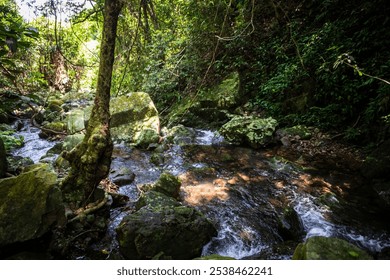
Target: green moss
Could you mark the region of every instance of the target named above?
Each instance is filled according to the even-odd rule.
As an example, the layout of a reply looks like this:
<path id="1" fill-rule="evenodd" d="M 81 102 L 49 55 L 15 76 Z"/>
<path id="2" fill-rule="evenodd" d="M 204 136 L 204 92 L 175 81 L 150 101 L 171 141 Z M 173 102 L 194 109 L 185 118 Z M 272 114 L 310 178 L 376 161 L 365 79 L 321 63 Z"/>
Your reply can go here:
<path id="1" fill-rule="evenodd" d="M 167 172 L 163 172 L 160 176 L 157 182 L 156 182 L 154 186 L 154 190 L 165 194 L 174 198 L 178 198 L 181 185 L 181 181 L 175 176 Z"/>
<path id="2" fill-rule="evenodd" d="M 194 260 L 235 260 L 235 258 L 224 256 L 219 255 L 215 254 L 211 254 L 213 255 L 204 256 L 199 258 L 195 258 Z"/>
<path id="3" fill-rule="evenodd" d="M 303 125 L 297 125 L 292 127 L 283 129 L 287 135 L 295 136 L 299 136 L 301 140 L 307 140 L 311 138 L 312 136 L 312 134 L 308 127 L 307 127 Z"/>
<path id="4" fill-rule="evenodd" d="M 13 130 L 3 130 L 5 131 L 0 131 L 0 137 L 2 140 L 4 144 L 6 151 L 9 152 L 13 150 L 14 149 L 22 147 L 24 144 L 24 138 L 25 137 L 21 136 L 14 135 L 15 131 Z"/>
<path id="5" fill-rule="evenodd" d="M 66 124 L 62 122 L 50 122 L 52 123 L 48 123 L 44 125 L 44 128 L 59 132 L 65 131 L 67 128 Z"/>
<path id="6" fill-rule="evenodd" d="M 18 176 L 0 180 L 0 246 L 6 244 L 24 241 L 39 237 L 45 233 L 53 223 L 57 222 L 57 211 L 60 211 L 62 207 L 61 194 L 56 186 L 57 180 L 56 174 L 51 171 L 49 165 L 45 164 L 37 164 L 28 167 Z"/>
<path id="7" fill-rule="evenodd" d="M 370 255 L 361 249 L 350 243 L 344 240 L 336 238 L 316 236 L 307 239 L 305 243 L 298 245 L 294 253 L 293 258 L 295 260 L 369 260 L 373 258 Z"/>
<path id="8" fill-rule="evenodd" d="M 278 124 L 276 120 L 272 118 L 263 119 L 252 116 L 234 116 L 229 122 L 222 126 L 219 131 L 222 136 L 224 136 L 227 141 L 237 145 L 247 144 L 252 147 L 257 148 L 269 144 L 273 139 L 273 135 Z"/>

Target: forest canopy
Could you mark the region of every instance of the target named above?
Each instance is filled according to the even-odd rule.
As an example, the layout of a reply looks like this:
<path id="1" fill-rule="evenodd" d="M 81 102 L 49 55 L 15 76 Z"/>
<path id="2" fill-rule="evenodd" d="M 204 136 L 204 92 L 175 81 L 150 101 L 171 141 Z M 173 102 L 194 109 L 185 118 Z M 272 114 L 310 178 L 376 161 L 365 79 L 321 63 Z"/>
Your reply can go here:
<path id="1" fill-rule="evenodd" d="M 383 1 L 287 1 L 222 0 L 214 1 L 203 1 L 129 0 L 123 1 L 123 8 L 118 22 L 117 43 L 111 95 L 115 96 L 134 91 L 149 92 L 162 115 L 168 115 L 178 109 L 174 106 L 179 102 L 183 106 L 200 98 L 232 73 L 239 73 L 239 97 L 231 110 L 240 108 L 252 113 L 277 118 L 282 125 L 306 124 L 341 133 L 346 140 L 363 144 L 381 141 L 387 137 L 389 126 L 389 26 L 388 5 Z M 103 1 L 19 1 L 31 6 L 29 14 L 34 10 L 37 16 L 27 22 L 22 17 L 14 0 L 1 0 L 0 47 L 2 97 L 11 92 L 23 95 L 49 91 L 70 92 L 93 92 L 96 85 L 100 37 L 103 19 Z"/>

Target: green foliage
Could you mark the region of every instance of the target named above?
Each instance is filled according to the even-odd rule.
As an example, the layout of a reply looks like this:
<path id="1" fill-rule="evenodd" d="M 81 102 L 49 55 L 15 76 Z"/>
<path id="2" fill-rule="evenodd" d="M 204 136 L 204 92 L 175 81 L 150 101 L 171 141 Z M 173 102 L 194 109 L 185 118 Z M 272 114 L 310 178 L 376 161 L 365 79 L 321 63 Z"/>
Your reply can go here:
<path id="1" fill-rule="evenodd" d="M 24 58 L 28 53 L 29 49 L 32 45 L 32 41 L 38 37 L 38 31 L 34 28 L 26 25 L 21 17 L 18 13 L 14 1 L 10 0 L 4 0 L 0 2 L 0 85 L 5 86 L 14 86 L 18 77 L 22 74 L 27 64 Z"/>
<path id="2" fill-rule="evenodd" d="M 22 147 L 24 144 L 24 140 L 23 136 L 16 136 L 14 135 L 15 131 L 11 128 L 3 125 L 0 128 L 0 137 L 4 143 L 5 148 L 7 152 L 9 152 L 14 149 L 17 148 Z"/>

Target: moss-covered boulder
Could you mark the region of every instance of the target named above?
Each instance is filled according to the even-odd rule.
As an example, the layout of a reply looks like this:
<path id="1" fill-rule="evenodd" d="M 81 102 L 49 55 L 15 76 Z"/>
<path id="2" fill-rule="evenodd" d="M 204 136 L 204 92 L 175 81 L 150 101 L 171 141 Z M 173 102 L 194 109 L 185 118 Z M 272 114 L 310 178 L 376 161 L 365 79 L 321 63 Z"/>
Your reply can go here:
<path id="1" fill-rule="evenodd" d="M 230 121 L 223 125 L 219 131 L 222 136 L 229 142 L 236 145 L 248 145 L 254 148 L 264 147 L 274 141 L 273 135 L 278 124 L 276 120 L 272 118 L 266 118 L 264 119 L 252 116 L 237 116 L 239 115 L 233 117 Z"/>
<path id="2" fill-rule="evenodd" d="M 18 176 L 0 180 L 0 246 L 26 241 L 38 238 L 47 232 L 55 225 L 63 225 L 65 222 L 64 208 L 62 202 L 62 195 L 57 185 L 57 177 L 55 173 L 50 170 L 49 165 L 45 164 L 37 164 L 25 168 L 25 171 Z"/>
<path id="3" fill-rule="evenodd" d="M 146 184 L 139 187 L 139 189 L 142 193 L 141 192 L 140 198 L 137 204 L 138 205 L 138 209 L 142 207 L 147 205 L 153 207 L 158 207 L 162 205 L 167 206 L 178 206 L 179 202 L 178 201 L 181 184 L 179 178 L 167 172 L 163 172 L 160 176 L 156 183 L 152 184 Z M 163 194 L 164 196 L 158 195 Z"/>
<path id="4" fill-rule="evenodd" d="M 6 156 L 6 152 L 4 144 L 1 138 L 0 139 L 0 178 L 2 178 L 4 177 L 8 167 Z"/>
<path id="5" fill-rule="evenodd" d="M 216 235 L 216 231 L 214 227 L 208 219 L 196 209 L 182 205 L 175 197 L 178 197 L 178 190 L 180 187 L 180 181 L 174 176 L 165 172 L 155 185 L 146 185 L 140 188 L 142 193 L 137 203 L 136 212 L 125 217 L 116 229 L 120 250 L 125 257 L 129 259 L 152 259 L 159 255 L 163 255 L 168 258 L 177 259 L 192 259 L 200 256 L 203 246 L 209 242 L 212 237 Z"/>
<path id="6" fill-rule="evenodd" d="M 158 180 L 154 185 L 152 189 L 158 192 L 160 192 L 168 196 L 175 198 L 179 198 L 179 193 L 181 185 L 181 183 L 179 179 L 175 176 L 170 173 L 166 172 L 165 172 L 160 175 L 160 176 Z"/>
<path id="7" fill-rule="evenodd" d="M 168 143 L 172 143 L 183 146 L 184 145 L 192 144 L 196 136 L 196 133 L 194 129 L 186 127 L 182 125 L 177 125 L 168 130 L 166 136 L 165 134 L 165 139 Z"/>
<path id="8" fill-rule="evenodd" d="M 293 258 L 295 260 L 369 260 L 373 258 L 366 252 L 352 244 L 344 240 L 336 238 L 316 236 L 307 239 L 305 243 L 302 243 L 298 245 L 294 253 Z"/>
<path id="9" fill-rule="evenodd" d="M 146 206 L 134 213 L 125 217 L 116 230 L 121 253 L 128 259 L 150 259 L 161 253 L 173 259 L 192 259 L 200 256 L 203 246 L 209 242 L 212 237 L 216 235 L 216 231 L 213 225 L 198 211 L 192 208 L 184 206 L 172 206 L 150 207 Z"/>
<path id="10" fill-rule="evenodd" d="M 160 122 L 157 110 L 153 102 L 148 94 L 143 92 L 134 92 L 111 99 L 110 108 L 112 117 L 111 120 L 111 133 L 114 140 L 121 141 L 128 143 L 137 143 L 143 146 L 146 146 L 153 143 L 157 143 L 159 139 L 155 136 L 159 134 Z M 145 129 L 149 132 L 144 133 Z"/>
<path id="11" fill-rule="evenodd" d="M 74 134 L 79 133 L 83 130 L 85 129 L 85 122 L 89 119 L 89 115 L 88 110 L 86 110 L 76 109 L 71 111 L 67 114 L 66 121 L 66 125 L 68 134 Z"/>

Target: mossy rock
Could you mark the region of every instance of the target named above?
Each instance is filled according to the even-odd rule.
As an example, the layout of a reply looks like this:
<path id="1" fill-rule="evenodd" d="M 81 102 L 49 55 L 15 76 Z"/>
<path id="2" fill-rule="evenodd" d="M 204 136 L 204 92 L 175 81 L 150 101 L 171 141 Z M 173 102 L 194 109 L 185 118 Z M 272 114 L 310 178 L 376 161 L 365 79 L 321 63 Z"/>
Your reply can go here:
<path id="1" fill-rule="evenodd" d="M 69 135 L 64 138 L 62 148 L 63 146 L 63 150 L 68 151 L 72 150 L 74 147 L 83 141 L 85 135 L 81 133 L 76 133 L 78 134 Z"/>
<path id="2" fill-rule="evenodd" d="M 222 126 L 219 131 L 222 136 L 229 142 L 236 145 L 248 145 L 254 148 L 264 147 L 274 141 L 274 133 L 276 128 L 278 124 L 276 120 L 272 118 L 266 118 L 264 119 L 252 116 L 241 116 L 235 115 L 229 122 Z"/>
<path id="3" fill-rule="evenodd" d="M 10 156 L 7 158 L 8 164 L 8 172 L 12 174 L 18 174 L 23 171 L 25 167 L 35 164 L 33 163 L 35 162 L 31 159 L 27 157 L 15 156 Z"/>
<path id="4" fill-rule="evenodd" d="M 285 240 L 294 240 L 301 241 L 301 239 L 304 235 L 304 229 L 303 224 L 298 214 L 293 207 L 289 207 L 285 209 L 284 209 L 283 213 L 279 216 L 278 225 L 278 230 L 280 234 L 283 238 Z"/>
<path id="5" fill-rule="evenodd" d="M 174 198 L 161 193 L 156 191 L 148 191 L 148 192 L 141 194 L 136 204 L 136 209 L 138 210 L 145 206 L 146 206 L 157 211 L 162 208 L 165 207 L 173 207 L 180 206 L 180 203 Z"/>
<path id="6" fill-rule="evenodd" d="M 307 239 L 305 243 L 300 243 L 295 250 L 293 257 L 293 260 L 371 260 L 372 258 L 368 253 L 344 240 L 336 238 L 328 237 L 315 236 Z"/>
<path id="7" fill-rule="evenodd" d="M 57 177 L 55 173 L 51 171 L 49 165 L 45 164 L 36 164 L 25 168 L 24 172 L 17 176 L 0 180 L 0 246 L 26 241 L 38 238 L 45 234 L 55 225 L 64 225 L 65 221 L 64 207 L 62 203 L 62 196 L 61 192 L 57 186 Z"/>
<path id="8" fill-rule="evenodd" d="M 235 258 L 224 256 L 219 255 L 215 254 L 211 254 L 213 255 L 204 256 L 199 258 L 195 258 L 194 260 L 236 260 Z"/>
<path id="9" fill-rule="evenodd" d="M 6 172 L 7 172 L 8 165 L 6 157 L 6 150 L 3 142 L 1 138 L 0 139 L 0 178 L 2 178 L 4 177 Z"/>
<path id="10" fill-rule="evenodd" d="M 181 182 L 178 177 L 175 176 L 168 172 L 163 172 L 160 176 L 158 180 L 153 184 L 148 184 L 140 186 L 140 190 L 145 193 L 150 191 L 154 191 L 159 192 L 175 199 L 178 199 L 181 185 Z"/>
<path id="11" fill-rule="evenodd" d="M 144 149 L 148 148 L 151 144 L 158 143 L 160 138 L 160 137 L 156 130 L 146 128 L 148 129 L 144 129 L 139 133 L 137 141 L 134 146 Z"/>
<path id="12" fill-rule="evenodd" d="M 85 125 L 86 121 L 90 118 L 86 110 L 76 109 L 69 112 L 66 118 L 66 125 L 68 134 L 74 134 L 79 133 L 83 130 L 85 129 Z"/>
<path id="13" fill-rule="evenodd" d="M 111 134 L 114 140 L 119 141 L 123 141 L 126 143 L 137 143 L 142 140 L 139 138 L 151 135 L 150 131 L 145 134 L 143 130 L 151 130 L 155 131 L 153 138 L 154 143 L 157 143 L 159 139 L 155 135 L 159 135 L 160 121 L 156 107 L 148 94 L 144 92 L 134 92 L 122 95 L 112 99 L 110 103 L 111 121 Z"/>
<path id="14" fill-rule="evenodd" d="M 53 133 L 56 132 L 62 132 L 67 130 L 67 127 L 65 123 L 61 122 L 49 122 L 51 123 L 47 123 L 42 126 L 46 129 L 48 129 L 54 131 Z"/>
<path id="15" fill-rule="evenodd" d="M 297 136 L 301 139 L 304 140 L 308 140 L 312 137 L 312 133 L 309 128 L 303 125 L 298 125 L 291 127 L 282 129 L 285 135 L 290 136 Z"/>
<path id="16" fill-rule="evenodd" d="M 169 130 L 165 138 L 167 142 L 172 143 L 179 145 L 186 145 L 192 143 L 194 139 L 196 136 L 194 129 L 186 127 L 183 125 L 178 125 L 169 129 Z"/>
<path id="17" fill-rule="evenodd" d="M 200 256 L 203 246 L 209 242 L 216 233 L 214 226 L 198 211 L 192 208 L 184 206 L 178 206 L 174 207 L 168 206 L 157 209 L 148 207 L 144 207 L 132 214 L 125 217 L 116 230 L 121 253 L 128 259 L 151 259 L 157 255 L 161 254 L 172 259 L 192 259 Z"/>

